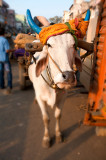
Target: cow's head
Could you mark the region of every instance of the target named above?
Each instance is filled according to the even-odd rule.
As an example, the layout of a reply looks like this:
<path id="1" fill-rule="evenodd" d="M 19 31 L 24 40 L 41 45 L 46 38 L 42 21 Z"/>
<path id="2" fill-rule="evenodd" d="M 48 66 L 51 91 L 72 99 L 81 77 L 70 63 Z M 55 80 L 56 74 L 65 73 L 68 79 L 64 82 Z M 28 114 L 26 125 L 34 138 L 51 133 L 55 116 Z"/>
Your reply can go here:
<path id="1" fill-rule="evenodd" d="M 81 60 L 75 49 L 75 40 L 73 36 L 69 33 L 65 33 L 63 34 L 52 36 L 49 38 L 44 46 L 39 58 L 36 65 L 36 76 L 38 77 L 45 68 L 49 65 L 51 73 L 52 78 L 59 88 L 64 88 L 66 89 L 76 85 L 76 77 L 73 68 L 74 63 L 81 72 L 82 68 L 82 65 Z M 38 33 L 42 30 L 35 24 L 32 25 L 32 20 L 28 15 L 30 26 Z M 26 13 L 29 14 L 31 17 L 30 13 L 31 12 Z"/>
<path id="2" fill-rule="evenodd" d="M 67 33 L 65 34 L 54 36 L 49 38 L 46 45 L 44 45 L 43 50 L 41 53 L 39 58 L 37 62 L 36 69 L 36 76 L 39 76 L 41 73 L 46 67 L 49 64 L 51 72 L 51 74 L 55 84 L 60 88 L 67 88 L 76 85 L 76 80 L 75 73 L 73 69 L 73 64 L 77 64 L 76 65 L 79 69 L 81 72 L 82 64 L 80 58 L 76 51 L 74 47 L 75 42 L 73 37 L 71 34 Z"/>

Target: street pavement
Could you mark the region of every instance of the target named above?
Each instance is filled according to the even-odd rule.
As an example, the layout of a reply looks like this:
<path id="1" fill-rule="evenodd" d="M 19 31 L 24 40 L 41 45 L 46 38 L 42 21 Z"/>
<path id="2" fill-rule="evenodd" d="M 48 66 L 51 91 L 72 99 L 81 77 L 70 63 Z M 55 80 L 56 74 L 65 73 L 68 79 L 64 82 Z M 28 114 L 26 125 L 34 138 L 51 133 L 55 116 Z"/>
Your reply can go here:
<path id="1" fill-rule="evenodd" d="M 55 144 L 55 126 L 54 109 L 47 108 L 50 115 L 50 133 L 52 141 L 51 142 L 51 148 L 47 149 L 42 148 L 42 140 L 44 131 L 42 118 L 41 113 L 39 106 L 35 103 L 34 98 L 34 91 L 32 86 L 28 83 L 26 90 L 22 91 L 20 90 L 19 86 L 18 67 L 17 62 L 12 63 L 13 81 L 13 89 L 11 95 L 4 95 L 4 92 L 0 90 L 0 160 L 106 160 L 106 137 L 100 137 L 96 136 L 95 131 L 95 127 L 89 126 L 84 126 L 83 123 L 84 116 L 86 111 L 86 107 L 88 94 L 84 87 L 82 86 L 75 88 L 75 90 L 70 90 L 63 108 L 61 123 L 61 128 L 63 136 L 63 142 L 59 144 Z"/>

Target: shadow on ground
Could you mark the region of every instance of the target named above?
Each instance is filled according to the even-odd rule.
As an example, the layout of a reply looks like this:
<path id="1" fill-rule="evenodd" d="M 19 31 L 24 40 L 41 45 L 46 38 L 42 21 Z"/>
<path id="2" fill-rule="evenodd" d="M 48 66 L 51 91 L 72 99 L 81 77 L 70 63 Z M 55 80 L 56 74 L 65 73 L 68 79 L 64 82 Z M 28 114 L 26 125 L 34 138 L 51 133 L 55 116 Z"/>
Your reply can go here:
<path id="1" fill-rule="evenodd" d="M 63 143 L 59 144 L 56 144 L 54 135 L 55 125 L 55 121 L 53 113 L 53 110 L 50 109 L 50 119 L 51 117 L 50 127 L 52 140 L 52 144 L 51 148 L 47 149 L 43 149 L 41 144 L 43 136 L 43 123 L 40 109 L 38 105 L 34 103 L 34 92 L 32 87 L 28 87 L 25 91 L 21 91 L 19 88 L 18 73 L 18 69 L 17 65 L 13 65 L 13 89 L 12 94 L 8 96 L 4 96 L 3 93 L 0 93 L 0 160 L 71 160 L 101 160 L 106 160 L 106 153 L 105 149 L 106 143 L 106 137 L 97 137 L 95 134 L 95 127 L 88 127 L 82 125 L 82 121 L 84 117 L 85 111 L 80 109 L 80 105 L 86 106 L 87 96 L 87 92 L 82 89 L 82 87 L 75 90 L 69 92 L 68 96 L 63 109 L 63 113 L 61 122 L 61 126 L 63 135 Z"/>

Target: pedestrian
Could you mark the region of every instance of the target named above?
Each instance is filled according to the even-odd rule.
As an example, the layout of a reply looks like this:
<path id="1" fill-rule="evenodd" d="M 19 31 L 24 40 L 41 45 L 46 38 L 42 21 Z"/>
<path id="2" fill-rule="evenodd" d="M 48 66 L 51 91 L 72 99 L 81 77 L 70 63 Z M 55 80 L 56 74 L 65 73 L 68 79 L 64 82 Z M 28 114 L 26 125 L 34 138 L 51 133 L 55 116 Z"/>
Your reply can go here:
<path id="1" fill-rule="evenodd" d="M 5 70 L 7 74 L 7 83 L 6 94 L 10 94 L 11 93 L 12 85 L 12 76 L 11 65 L 9 59 L 9 55 L 10 47 L 8 41 L 5 37 L 4 35 L 5 33 L 5 29 L 1 27 L 0 30 L 0 88 L 3 89 L 5 88 L 4 72 Z"/>

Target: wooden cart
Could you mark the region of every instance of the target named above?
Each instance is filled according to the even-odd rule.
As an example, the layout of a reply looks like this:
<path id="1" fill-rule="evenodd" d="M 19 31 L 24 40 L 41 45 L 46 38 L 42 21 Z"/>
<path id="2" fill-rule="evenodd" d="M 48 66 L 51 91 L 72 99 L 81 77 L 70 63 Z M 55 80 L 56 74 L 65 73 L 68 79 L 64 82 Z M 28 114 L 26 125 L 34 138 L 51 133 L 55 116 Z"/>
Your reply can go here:
<path id="1" fill-rule="evenodd" d="M 100 8 L 101 8 L 100 14 L 98 18 L 98 21 L 96 31 L 94 47 L 94 58 L 92 72 L 91 77 L 90 88 L 88 96 L 87 109 L 87 111 L 85 115 L 84 123 L 85 125 L 102 126 L 106 126 L 106 0 L 101 0 Z"/>
<path id="2" fill-rule="evenodd" d="M 27 43 L 25 47 L 25 51 L 24 56 L 18 58 L 19 72 L 19 77 L 20 89 L 22 90 L 26 89 L 27 85 L 27 81 L 29 81 L 28 72 L 28 68 L 31 62 L 31 60 L 33 56 L 34 53 L 38 51 L 41 51 L 43 47 L 44 46 L 40 43 Z M 29 56 L 26 56 L 26 52 L 30 53 L 29 54 Z"/>

